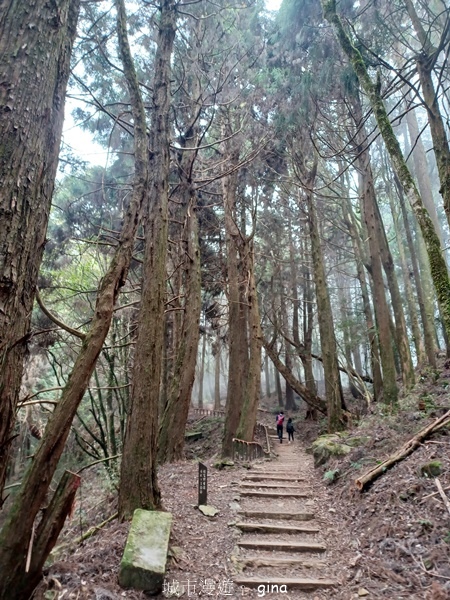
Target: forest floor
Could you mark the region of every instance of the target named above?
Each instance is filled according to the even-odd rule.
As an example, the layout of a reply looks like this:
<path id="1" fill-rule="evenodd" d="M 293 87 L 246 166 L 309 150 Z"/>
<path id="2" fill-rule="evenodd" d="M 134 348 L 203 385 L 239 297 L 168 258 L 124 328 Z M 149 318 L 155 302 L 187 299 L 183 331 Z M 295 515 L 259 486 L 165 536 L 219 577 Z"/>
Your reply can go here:
<path id="1" fill-rule="evenodd" d="M 441 600 L 450 599 L 450 516 L 437 490 L 433 476 L 428 476 L 422 466 L 439 463 L 439 479 L 444 489 L 450 489 L 450 432 L 445 428 L 427 440 L 411 455 L 381 476 L 362 494 L 356 490 L 354 480 L 367 469 L 386 457 L 418 431 L 449 408 L 450 363 L 444 363 L 438 373 L 423 373 L 413 391 L 401 398 L 399 410 L 394 413 L 387 411 L 383 405 L 373 405 L 347 435 L 361 441 L 345 458 L 333 458 L 324 466 L 314 468 L 312 456 L 304 453 L 325 424 L 306 422 L 300 412 L 293 414 L 298 436 L 296 443 L 300 470 L 311 488 L 316 522 L 320 525 L 322 538 L 326 545 L 324 577 L 331 577 L 339 583 L 335 588 L 307 593 L 292 590 L 285 594 L 233 588 L 231 581 L 240 567 L 236 544 L 241 534 L 234 528 L 240 504 L 238 484 L 249 471 L 249 465 L 239 464 L 220 470 L 213 467 L 220 447 L 221 418 L 205 419 L 191 428 L 204 430 L 204 439 L 189 443 L 186 460 L 162 467 L 159 473 L 164 509 L 173 513 L 174 519 L 164 593 L 157 598 L 250 598 L 265 597 L 271 600 L 283 598 L 320 600 L 383 599 Z M 35 600 L 64 599 L 90 600 L 141 599 L 147 597 L 139 592 L 122 590 L 117 583 L 117 573 L 129 526 L 113 521 L 82 543 L 75 540 L 91 526 L 99 524 L 116 512 L 116 493 L 101 470 L 95 473 L 87 471 L 73 518 L 65 528 L 53 564 L 46 572 L 46 579 L 35 594 Z M 208 466 L 208 503 L 220 511 L 214 519 L 205 516 L 197 509 L 198 459 Z M 267 424 L 273 425 L 274 416 L 266 412 Z M 266 402 L 266 407 L 275 412 L 273 403 Z"/>

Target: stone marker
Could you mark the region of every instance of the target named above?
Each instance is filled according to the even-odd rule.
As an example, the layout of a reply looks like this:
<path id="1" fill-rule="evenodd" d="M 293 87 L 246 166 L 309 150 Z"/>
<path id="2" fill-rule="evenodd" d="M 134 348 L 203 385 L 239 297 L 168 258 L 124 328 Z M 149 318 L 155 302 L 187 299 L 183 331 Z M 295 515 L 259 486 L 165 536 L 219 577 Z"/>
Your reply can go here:
<path id="1" fill-rule="evenodd" d="M 124 588 L 133 588 L 156 594 L 162 592 L 172 519 L 172 515 L 166 512 L 150 511 L 135 509 L 119 571 L 119 584 Z"/>

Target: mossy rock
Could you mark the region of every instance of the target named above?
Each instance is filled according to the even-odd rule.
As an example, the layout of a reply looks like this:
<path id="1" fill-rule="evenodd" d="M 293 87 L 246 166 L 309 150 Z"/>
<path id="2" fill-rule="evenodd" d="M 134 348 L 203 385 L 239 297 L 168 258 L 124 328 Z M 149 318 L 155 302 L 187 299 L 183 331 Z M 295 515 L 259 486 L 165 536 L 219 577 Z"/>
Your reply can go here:
<path id="1" fill-rule="evenodd" d="M 345 441 L 346 444 L 353 447 L 356 447 L 364 445 L 372 439 L 368 436 L 353 436 L 355 437 L 347 438 Z"/>
<path id="2" fill-rule="evenodd" d="M 441 474 L 442 470 L 442 462 L 435 460 L 428 463 L 419 466 L 419 475 L 426 477 L 437 477 Z"/>
<path id="3" fill-rule="evenodd" d="M 185 435 L 185 441 L 188 442 L 196 441 L 203 438 L 203 432 L 199 431 L 192 431 L 190 432 L 186 432 Z"/>
<path id="4" fill-rule="evenodd" d="M 223 460 L 216 461 L 213 466 L 217 469 L 220 470 L 222 470 L 227 467 L 234 467 L 234 463 L 235 464 L 232 460 L 226 459 L 221 459 Z"/>
<path id="5" fill-rule="evenodd" d="M 352 447 L 344 442 L 340 436 L 335 434 L 321 436 L 314 441 L 311 447 L 312 454 L 313 454 L 315 467 L 323 465 L 333 456 L 343 456 L 347 455 L 352 451 Z"/>

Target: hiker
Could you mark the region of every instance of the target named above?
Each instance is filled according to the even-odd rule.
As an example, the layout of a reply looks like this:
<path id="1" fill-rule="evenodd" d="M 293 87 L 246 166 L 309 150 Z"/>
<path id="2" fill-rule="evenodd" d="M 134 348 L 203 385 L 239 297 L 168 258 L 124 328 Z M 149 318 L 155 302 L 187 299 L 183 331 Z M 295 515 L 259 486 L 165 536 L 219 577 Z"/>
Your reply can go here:
<path id="1" fill-rule="evenodd" d="M 294 441 L 294 432 L 295 430 L 294 425 L 292 421 L 292 418 L 289 418 L 287 423 L 286 430 L 288 434 L 288 444 Z"/>
<path id="2" fill-rule="evenodd" d="M 276 422 L 277 434 L 281 443 L 282 443 L 283 437 L 283 433 L 284 415 L 283 411 L 280 411 L 276 418 Z"/>

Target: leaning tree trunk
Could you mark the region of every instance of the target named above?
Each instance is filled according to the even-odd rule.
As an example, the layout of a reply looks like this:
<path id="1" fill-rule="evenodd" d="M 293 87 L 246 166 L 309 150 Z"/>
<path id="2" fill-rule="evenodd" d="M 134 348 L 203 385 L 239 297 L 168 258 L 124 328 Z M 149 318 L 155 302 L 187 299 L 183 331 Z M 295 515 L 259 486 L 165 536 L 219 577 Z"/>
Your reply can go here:
<path id="1" fill-rule="evenodd" d="M 133 382 L 127 426 L 123 448 L 119 494 L 119 515 L 121 519 L 130 518 L 136 508 L 153 509 L 160 506 L 160 493 L 157 477 L 157 450 L 160 383 L 162 368 L 162 349 L 164 341 L 164 305 L 166 286 L 166 265 L 168 234 L 168 205 L 170 158 L 169 151 L 170 131 L 169 127 L 171 63 L 176 24 L 175 0 L 161 0 L 159 28 L 154 70 L 155 74 L 153 85 L 153 114 L 150 141 L 149 169 L 152 175 L 149 193 L 149 206 L 145 226 L 145 243 L 142 292 L 133 373 Z"/>
<path id="2" fill-rule="evenodd" d="M 327 405 L 324 400 L 314 393 L 299 381 L 290 370 L 286 368 L 286 367 L 279 358 L 277 353 L 273 345 L 263 338 L 262 343 L 265 350 L 273 363 L 277 373 L 282 375 L 285 380 L 288 381 L 291 386 L 298 395 L 313 409 L 317 410 L 323 414 L 327 414 Z"/>
<path id="3" fill-rule="evenodd" d="M 343 50 L 347 56 L 356 74 L 361 85 L 368 97 L 380 132 L 392 161 L 393 166 L 401 184 L 405 195 L 412 207 L 422 232 L 429 259 L 432 278 L 441 311 L 443 323 L 447 338 L 450 339 L 450 280 L 439 239 L 403 156 L 399 143 L 395 135 L 380 93 L 379 85 L 371 80 L 363 57 L 359 51 L 353 44 L 349 36 L 345 31 L 341 21 L 336 12 L 336 0 L 322 0 L 325 18 L 333 25 L 338 40 Z M 450 346 L 447 345 L 447 354 L 450 355 Z"/>
<path id="4" fill-rule="evenodd" d="M 38 273 L 45 245 L 48 220 L 57 166 L 64 114 L 64 102 L 69 72 L 71 55 L 79 12 L 80 0 L 61 0 L 58 4 L 41 0 L 0 0 L 0 284 L 0 495 L 4 485 L 20 385 Z"/>
<path id="5" fill-rule="evenodd" d="M 142 205 L 146 203 L 148 184 L 147 154 L 148 150 L 145 110 L 140 96 L 139 87 L 127 40 L 123 0 L 117 0 L 118 10 L 118 33 L 123 64 L 131 99 L 134 127 L 135 171 L 133 195 L 125 217 L 119 242 L 110 266 L 100 285 L 95 310 L 89 331 L 83 338 L 82 346 L 61 397 L 47 425 L 43 439 L 35 454 L 0 534 L 0 600 L 28 600 L 36 579 L 36 571 L 25 572 L 26 557 L 35 520 L 44 502 L 66 442 L 74 416 L 88 385 L 98 357 L 109 330 L 115 304 L 120 290 L 125 282 L 134 247 L 134 243 Z"/>

